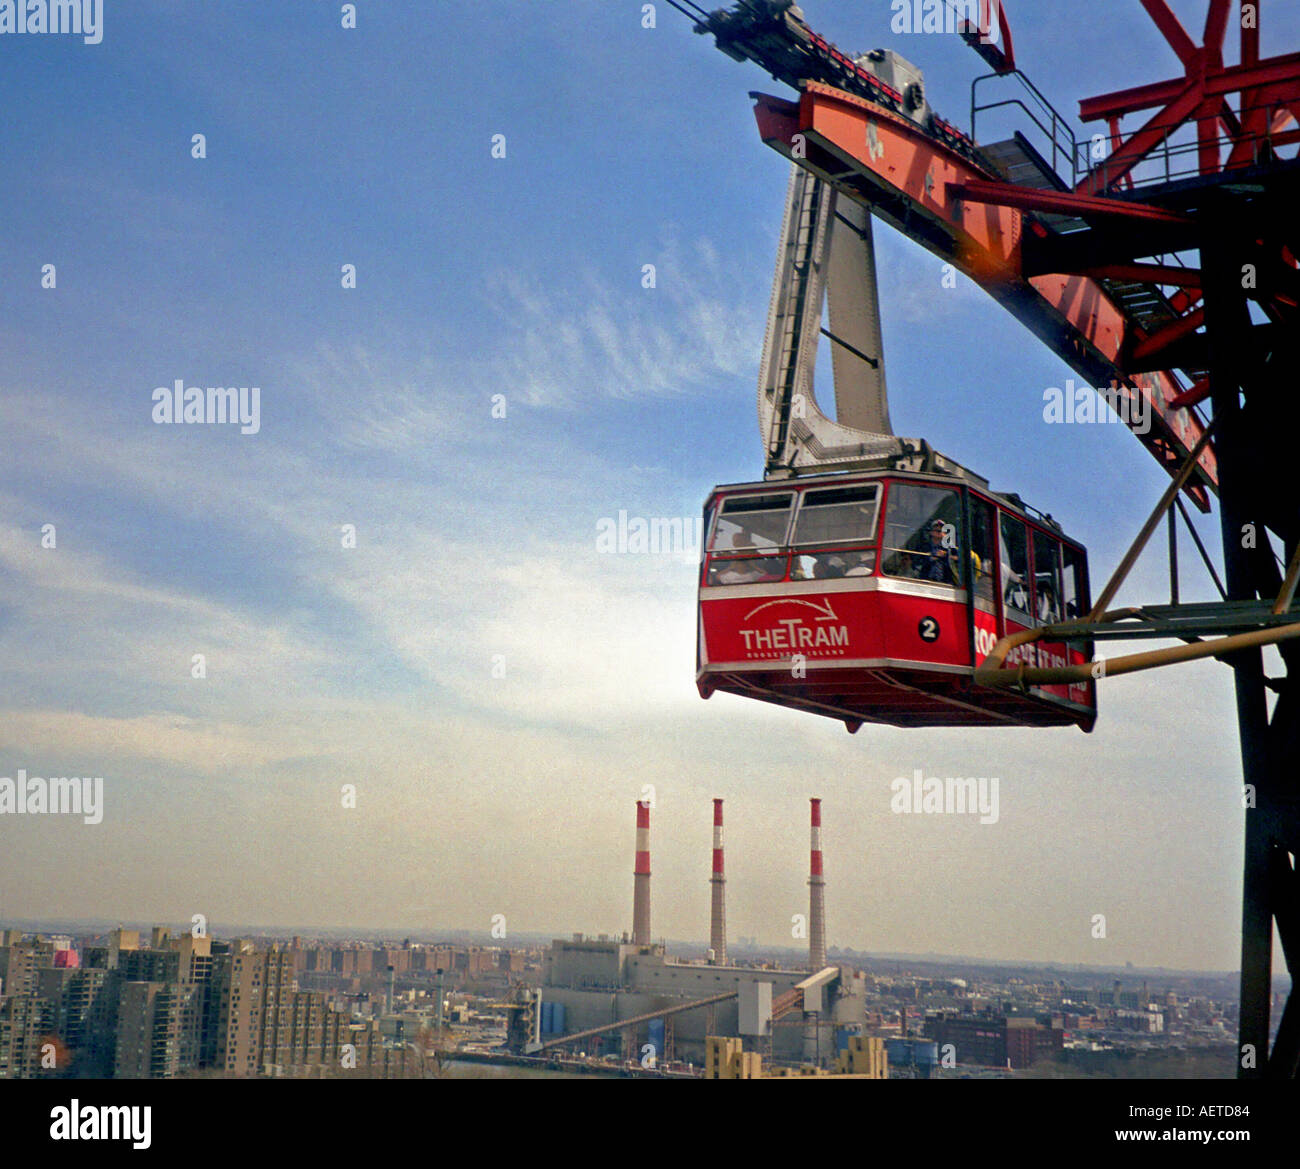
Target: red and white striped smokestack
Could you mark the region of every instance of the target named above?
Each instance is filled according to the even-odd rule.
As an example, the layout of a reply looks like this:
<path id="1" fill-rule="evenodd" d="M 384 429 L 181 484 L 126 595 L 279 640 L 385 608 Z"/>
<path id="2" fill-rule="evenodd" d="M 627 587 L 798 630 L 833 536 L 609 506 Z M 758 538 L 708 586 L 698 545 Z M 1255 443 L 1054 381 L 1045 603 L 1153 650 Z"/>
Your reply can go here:
<path id="1" fill-rule="evenodd" d="M 809 970 L 816 972 L 822 970 L 826 964 L 824 884 L 821 838 L 821 799 L 813 798 L 811 802 L 811 825 L 809 939 Z"/>
<path id="2" fill-rule="evenodd" d="M 711 941 L 712 961 L 718 965 L 726 965 L 725 875 L 724 870 L 723 827 L 723 800 L 714 798 L 712 877 Z"/>
<path id="3" fill-rule="evenodd" d="M 650 804 L 638 801 L 637 809 L 636 855 L 634 873 L 634 903 L 633 944 L 650 945 L 650 865 L 649 842 Z"/>

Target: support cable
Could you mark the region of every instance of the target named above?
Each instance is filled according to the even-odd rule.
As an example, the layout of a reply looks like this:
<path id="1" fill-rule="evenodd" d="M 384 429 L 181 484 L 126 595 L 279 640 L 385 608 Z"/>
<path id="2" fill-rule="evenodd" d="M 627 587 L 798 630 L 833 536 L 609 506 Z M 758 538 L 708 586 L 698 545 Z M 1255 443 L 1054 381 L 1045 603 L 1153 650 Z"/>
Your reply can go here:
<path id="1" fill-rule="evenodd" d="M 1227 592 L 1200 536 L 1193 525 L 1182 499 L 1178 498 L 1175 503 L 1198 550 L 1205 566 L 1211 577 L 1222 600 L 1227 601 Z"/>
<path id="2" fill-rule="evenodd" d="M 669 5 L 694 21 L 701 22 L 707 19 L 708 13 L 692 0 L 665 0 Z M 694 11 L 684 5 L 690 4 Z"/>

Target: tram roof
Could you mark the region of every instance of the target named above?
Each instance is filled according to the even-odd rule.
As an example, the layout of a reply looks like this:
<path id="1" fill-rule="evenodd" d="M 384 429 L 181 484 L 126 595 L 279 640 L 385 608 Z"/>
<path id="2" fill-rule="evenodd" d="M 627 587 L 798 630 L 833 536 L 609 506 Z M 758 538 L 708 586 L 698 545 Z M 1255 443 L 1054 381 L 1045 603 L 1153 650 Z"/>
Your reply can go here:
<path id="1" fill-rule="evenodd" d="M 951 463 L 955 470 L 912 471 L 887 468 L 856 469 L 807 475 L 802 474 L 756 481 L 717 485 L 710 493 L 710 497 L 718 493 L 754 489 L 780 490 L 815 486 L 838 485 L 889 478 L 970 487 L 986 495 L 1007 509 L 1068 539 L 1058 521 L 1028 504 L 1018 494 L 994 491 L 984 477 Z"/>

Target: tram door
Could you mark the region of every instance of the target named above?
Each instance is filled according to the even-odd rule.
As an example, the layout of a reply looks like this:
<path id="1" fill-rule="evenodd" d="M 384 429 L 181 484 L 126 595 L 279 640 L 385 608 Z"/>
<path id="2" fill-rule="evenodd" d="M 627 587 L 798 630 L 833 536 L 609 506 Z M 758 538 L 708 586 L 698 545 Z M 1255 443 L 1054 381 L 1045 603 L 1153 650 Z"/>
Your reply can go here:
<path id="1" fill-rule="evenodd" d="M 1003 618 L 1002 633 L 1007 635 L 1034 627 L 1032 584 L 1029 559 L 1029 542 L 1027 528 L 1024 522 L 1010 513 L 999 512 L 999 587 Z"/>
<path id="2" fill-rule="evenodd" d="M 1002 634 L 1003 628 L 997 566 L 997 508 L 989 501 L 969 492 L 971 542 L 970 546 L 971 592 L 971 610 L 976 666 L 990 652 Z"/>

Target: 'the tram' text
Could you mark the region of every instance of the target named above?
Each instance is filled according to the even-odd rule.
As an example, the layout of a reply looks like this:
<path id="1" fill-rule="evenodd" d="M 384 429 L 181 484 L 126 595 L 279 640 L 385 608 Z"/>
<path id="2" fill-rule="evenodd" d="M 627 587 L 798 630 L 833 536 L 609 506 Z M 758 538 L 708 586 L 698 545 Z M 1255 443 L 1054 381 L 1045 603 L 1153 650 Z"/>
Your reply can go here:
<path id="1" fill-rule="evenodd" d="M 779 619 L 774 628 L 766 630 L 739 629 L 747 650 L 783 651 L 845 647 L 849 644 L 847 626 L 820 626 L 810 627 L 795 619 Z"/>

